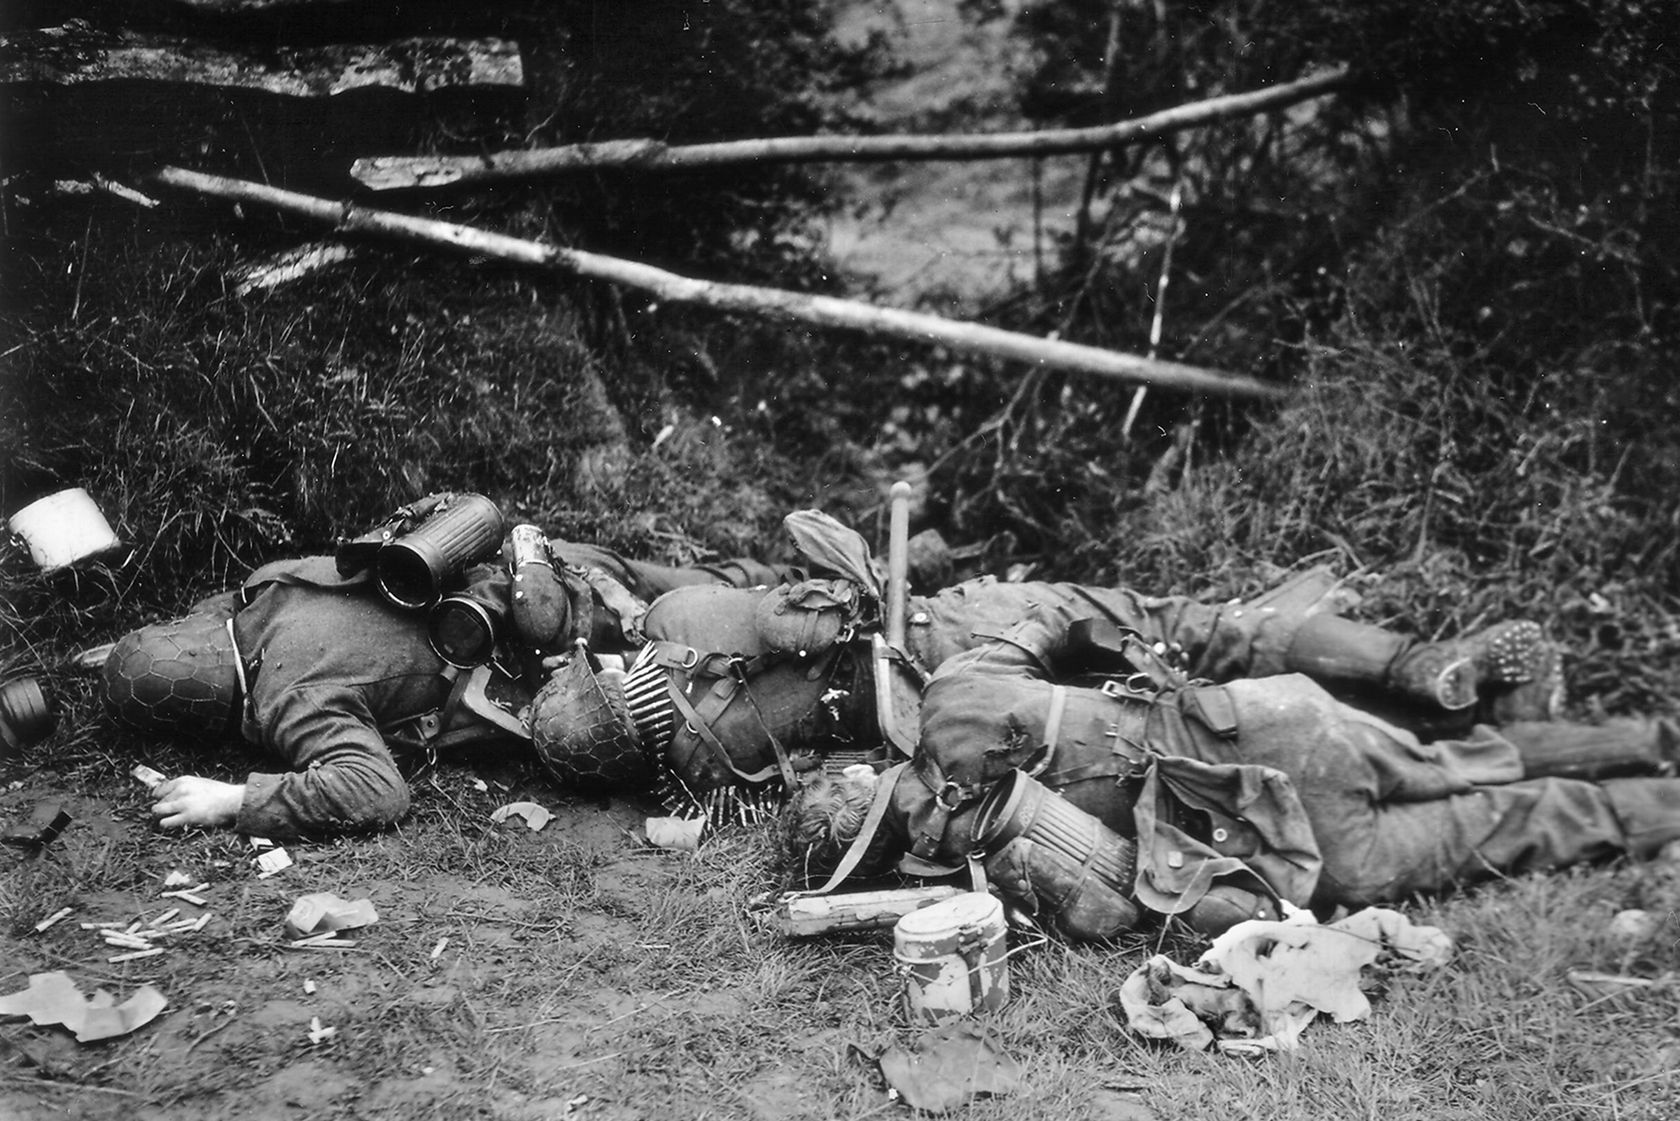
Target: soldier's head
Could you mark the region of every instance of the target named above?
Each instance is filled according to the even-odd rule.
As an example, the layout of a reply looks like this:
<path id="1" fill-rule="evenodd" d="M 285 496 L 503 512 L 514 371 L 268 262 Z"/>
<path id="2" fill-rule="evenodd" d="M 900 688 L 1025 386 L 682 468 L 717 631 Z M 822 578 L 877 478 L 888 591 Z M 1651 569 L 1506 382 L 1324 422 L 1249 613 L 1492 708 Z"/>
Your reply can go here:
<path id="1" fill-rule="evenodd" d="M 594 789 L 623 789 L 645 787 L 657 773 L 643 746 L 625 696 L 623 671 L 597 670 L 581 647 L 554 673 L 532 700 L 529 721 L 533 743 L 540 758 L 554 775 L 568 785 Z"/>
<path id="2" fill-rule="evenodd" d="M 820 883 L 837 868 L 868 818 L 879 778 L 868 764 L 853 764 L 838 774 L 816 771 L 804 776 L 786 803 L 780 821 L 780 848 L 782 861 L 797 887 Z M 868 842 L 868 848 L 853 874 L 865 876 L 883 871 L 897 850 L 886 830 Z"/>
<path id="3" fill-rule="evenodd" d="M 131 632 L 115 644 L 103 667 L 105 703 L 108 711 L 119 721 L 143 731 L 212 739 L 236 729 L 242 691 L 237 656 L 226 613 L 200 611 Z"/>

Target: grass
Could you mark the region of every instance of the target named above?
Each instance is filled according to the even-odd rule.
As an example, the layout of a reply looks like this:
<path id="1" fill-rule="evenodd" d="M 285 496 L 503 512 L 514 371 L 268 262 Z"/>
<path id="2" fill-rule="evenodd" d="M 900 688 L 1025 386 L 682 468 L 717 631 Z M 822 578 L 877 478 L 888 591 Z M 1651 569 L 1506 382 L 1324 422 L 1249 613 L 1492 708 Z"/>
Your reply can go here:
<path id="1" fill-rule="evenodd" d="M 733 828 L 690 856 L 650 851 L 634 837 L 643 805 L 571 801 L 534 771 L 502 760 L 448 763 L 418 789 L 414 816 L 390 834 L 290 846 L 296 865 L 273 879 L 256 879 L 243 840 L 225 834 L 164 835 L 147 826 L 144 799 L 116 758 L 88 750 L 54 775 L 35 770 L 0 799 L 8 815 L 48 788 L 74 789 L 75 825 L 38 854 L 0 853 L 0 991 L 21 989 L 27 973 L 61 969 L 120 998 L 147 982 L 170 999 L 158 1021 L 123 1039 L 80 1047 L 61 1031 L 7 1024 L 2 1103 L 18 1118 L 65 1110 L 80 1118 L 212 1118 L 234 1107 L 255 1116 L 305 1107 L 325 1117 L 522 1119 L 566 1115 L 602 1117 L 861 1118 L 896 1115 L 871 1057 L 918 1034 L 904 1017 L 887 933 L 792 941 L 761 924 L 753 901 L 777 882 L 768 829 Z M 1680 972 L 1680 868 L 1622 865 L 1515 879 L 1404 909 L 1454 934 L 1458 952 L 1441 972 L 1379 972 L 1369 1021 L 1308 1028 L 1300 1052 L 1254 1061 L 1189 1053 L 1133 1037 L 1121 1023 L 1114 993 L 1127 973 L 1157 948 L 1189 961 L 1196 944 L 1179 936 L 1100 947 L 1055 944 L 1019 951 L 1011 960 L 1012 1002 L 986 1020 L 1030 1074 L 1025 1091 L 960 1111 L 969 1118 L 1099 1118 L 1141 1103 L 1160 1117 L 1395 1118 L 1669 1117 L 1679 1105 L 1680 1019 L 1672 988 L 1601 1000 L 1575 991 L 1563 978 L 1573 968 L 1655 977 Z M 211 925 L 158 957 L 117 966 L 79 923 L 155 916 L 162 877 L 176 867 L 207 881 Z M 295 895 L 319 889 L 372 899 L 381 916 L 348 950 L 286 950 L 279 926 Z M 495 804 L 528 796 L 556 808 L 560 817 L 541 833 L 487 820 Z M 1606 928 L 1613 913 L 1635 905 L 1663 918 L 1657 933 L 1637 944 L 1618 942 Z M 67 904 L 75 915 L 39 935 L 32 924 Z M 317 1045 L 306 1036 L 314 1017 L 337 1032 Z M 167 749 L 147 756 L 160 767 L 188 761 Z M 227 757 L 210 769 L 237 772 L 245 760 Z"/>

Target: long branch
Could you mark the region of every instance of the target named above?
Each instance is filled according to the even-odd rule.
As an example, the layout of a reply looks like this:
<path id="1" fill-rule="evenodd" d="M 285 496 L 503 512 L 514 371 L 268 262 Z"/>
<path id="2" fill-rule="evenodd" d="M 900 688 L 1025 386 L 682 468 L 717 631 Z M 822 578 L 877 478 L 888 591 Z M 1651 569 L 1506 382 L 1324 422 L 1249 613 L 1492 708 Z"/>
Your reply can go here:
<path id="1" fill-rule="evenodd" d="M 435 188 L 466 183 L 557 175 L 587 169 L 630 167 L 650 172 L 753 162 L 862 162 L 896 160 L 965 160 L 1064 154 L 1112 148 L 1235 117 L 1250 116 L 1322 96 L 1346 84 L 1348 69 L 1340 67 L 1293 82 L 1195 102 L 1104 126 L 990 134 L 777 137 L 677 146 L 645 138 L 465 156 L 375 157 L 355 160 L 351 175 L 369 189 Z"/>
<path id="2" fill-rule="evenodd" d="M 327 223 L 340 232 L 422 242 L 542 269 L 556 270 L 648 291 L 663 300 L 902 339 L 1051 368 L 1228 397 L 1273 398 L 1283 395 L 1282 389 L 1246 376 L 1158 360 L 909 311 L 878 307 L 852 300 L 690 278 L 631 261 L 537 242 L 456 224 L 316 197 L 247 181 L 167 166 L 148 177 L 156 184 L 220 198 L 265 205 Z"/>

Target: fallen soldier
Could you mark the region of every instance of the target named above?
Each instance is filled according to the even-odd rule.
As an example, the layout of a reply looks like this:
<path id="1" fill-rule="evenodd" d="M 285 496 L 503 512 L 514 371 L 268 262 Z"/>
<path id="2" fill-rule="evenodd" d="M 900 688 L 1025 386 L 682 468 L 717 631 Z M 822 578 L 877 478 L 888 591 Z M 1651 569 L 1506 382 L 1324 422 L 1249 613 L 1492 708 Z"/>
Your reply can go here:
<path id="1" fill-rule="evenodd" d="M 1621 853 L 1645 854 L 1680 832 L 1680 782 L 1643 776 L 1673 768 L 1677 749 L 1671 724 L 1634 719 L 1585 726 L 1557 721 L 1562 684 L 1559 652 L 1532 622 L 1503 622 L 1464 639 L 1429 644 L 1337 616 L 1312 573 L 1250 603 L 1215 604 L 1075 585 L 970 581 L 910 601 L 898 672 L 929 674 L 914 761 L 887 768 L 888 783 L 831 780 L 847 753 L 879 770 L 888 716 L 876 688 L 882 667 L 857 637 L 880 624 L 881 593 L 860 538 L 809 510 L 788 517 L 789 528 L 820 571 L 844 573 L 774 589 L 680 588 L 653 602 L 644 624 L 651 640 L 625 675 L 557 674 L 532 706 L 536 748 L 559 771 L 594 753 L 635 744 L 685 790 L 800 788 L 792 832 L 809 874 L 851 857 L 870 871 L 907 852 L 920 872 L 948 870 L 985 851 L 974 835 L 983 800 L 1009 772 L 1026 771 L 1132 846 L 1125 900 L 1145 892 L 1149 911 L 1190 913 L 1209 893 L 1212 867 L 1232 882 L 1192 919 L 1213 931 L 1274 901 L 1372 903 L 1523 867 L 1550 867 Z M 873 810 L 883 820 L 861 850 L 850 844 Z M 998 871 L 1028 893 L 1019 861 Z M 1430 728 L 1430 741 L 1401 725 Z"/>
<path id="2" fill-rule="evenodd" d="M 1016 624 L 943 661 L 926 686 L 917 757 L 878 776 L 813 782 L 792 813 L 792 834 L 816 871 L 879 871 L 900 855 L 950 868 L 974 857 L 1000 892 L 1072 936 L 1105 937 L 1132 928 L 1153 914 L 1177 914 L 1210 935 L 1248 917 L 1276 918 L 1277 904 L 1362 907 L 1511 872 L 1553 868 L 1620 855 L 1646 857 L 1680 836 L 1680 779 L 1665 776 L 1680 759 L 1680 732 L 1671 721 L 1621 721 L 1591 727 L 1555 721 L 1476 726 L 1463 738 L 1428 741 L 1334 698 L 1302 673 L 1195 681 L 1139 649 L 1123 674 L 1081 635 L 1082 613 L 1069 603 L 1044 601 Z M 1598 770 L 1650 772 L 1592 781 L 1549 774 Z"/>
<path id="3" fill-rule="evenodd" d="M 685 569 L 637 562 L 593 546 L 543 540 L 523 557 L 513 557 L 511 536 L 499 563 L 467 565 L 443 587 L 426 590 L 430 573 L 412 562 L 433 554 L 414 550 L 402 556 L 409 564 L 382 572 L 353 542 L 338 554 L 277 561 L 255 570 L 238 589 L 202 601 L 183 617 L 141 628 L 116 642 L 103 668 L 107 709 L 122 723 L 155 734 L 212 742 L 239 735 L 285 763 L 285 771 L 251 773 L 242 784 L 181 775 L 157 786 L 153 814 L 164 828 L 227 827 L 266 837 L 322 836 L 387 827 L 406 814 L 411 796 L 396 757 L 529 737 L 519 713 L 529 700 L 542 657 L 584 643 L 604 656 L 635 650 L 642 641 L 634 626 L 647 600 L 678 586 L 708 583 L 750 585 L 802 574 L 745 560 Z M 462 500 L 437 494 L 398 513 L 373 541 L 403 540 Z M 495 631 L 509 670 L 492 663 L 487 649 L 472 655 L 474 618 Z M 540 598 L 547 605 L 532 634 L 518 635 L 514 615 Z M 477 528 L 495 551 L 504 529 L 498 512 Z M 440 604 L 423 610 L 420 602 L 436 597 Z"/>

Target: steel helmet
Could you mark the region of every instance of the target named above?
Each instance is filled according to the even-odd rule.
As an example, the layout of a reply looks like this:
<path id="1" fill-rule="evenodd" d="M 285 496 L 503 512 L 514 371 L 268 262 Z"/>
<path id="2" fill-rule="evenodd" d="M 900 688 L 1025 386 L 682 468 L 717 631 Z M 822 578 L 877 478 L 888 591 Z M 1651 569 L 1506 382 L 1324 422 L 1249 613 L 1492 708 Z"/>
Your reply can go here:
<path id="1" fill-rule="evenodd" d="M 225 613 L 198 612 L 131 632 L 115 644 L 103 667 L 106 708 L 120 721 L 145 731 L 214 738 L 235 728 L 241 693 L 238 657 Z"/>
<path id="2" fill-rule="evenodd" d="M 624 693 L 621 675 L 597 673 L 581 649 L 550 677 L 532 701 L 529 720 L 532 740 L 540 758 L 555 776 L 568 785 L 597 789 L 647 786 L 656 775 L 655 767 L 643 753 Z"/>

